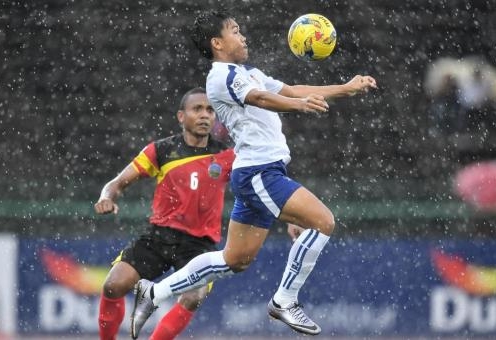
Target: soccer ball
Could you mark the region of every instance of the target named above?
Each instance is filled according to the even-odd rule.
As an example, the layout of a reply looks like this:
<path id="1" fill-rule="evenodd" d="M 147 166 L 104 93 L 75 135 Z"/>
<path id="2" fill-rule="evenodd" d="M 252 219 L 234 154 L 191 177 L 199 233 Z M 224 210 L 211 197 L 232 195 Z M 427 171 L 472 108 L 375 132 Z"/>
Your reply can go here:
<path id="1" fill-rule="evenodd" d="M 318 14 L 306 14 L 296 19 L 291 26 L 288 33 L 288 43 L 291 50 L 294 55 L 301 59 L 309 61 L 323 60 L 329 56 L 333 51 L 336 44 L 337 35 L 334 27 L 330 20 L 323 16 Z"/>

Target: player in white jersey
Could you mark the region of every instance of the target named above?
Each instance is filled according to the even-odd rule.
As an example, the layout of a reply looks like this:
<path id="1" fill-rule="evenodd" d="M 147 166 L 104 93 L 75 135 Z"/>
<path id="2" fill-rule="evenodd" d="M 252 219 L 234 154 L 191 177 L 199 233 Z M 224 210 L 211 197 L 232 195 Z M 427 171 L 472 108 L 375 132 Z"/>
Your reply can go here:
<path id="1" fill-rule="evenodd" d="M 272 162 L 282 160 L 287 164 L 290 159 L 290 152 L 286 143 L 286 139 L 282 131 L 282 125 L 278 113 L 254 106 L 244 104 L 244 99 L 249 92 L 254 89 L 276 93 L 280 92 L 284 84 L 280 81 L 267 76 L 256 68 L 221 62 L 214 62 L 207 78 L 207 96 L 220 120 L 226 127 L 235 142 L 235 148 L 236 158 L 233 168 L 271 163 Z"/>
<path id="2" fill-rule="evenodd" d="M 203 55 L 214 62 L 207 78 L 207 95 L 219 118 L 226 126 L 235 143 L 236 158 L 231 177 L 231 185 L 235 198 L 226 244 L 222 251 L 206 253 L 196 257 L 180 270 L 156 284 L 141 279 L 136 286 L 136 296 L 132 319 L 132 329 L 139 331 L 158 304 L 170 297 L 206 284 L 211 281 L 246 269 L 259 251 L 275 219 L 302 226 L 306 229 L 296 238 L 290 251 L 287 264 L 278 289 L 268 305 L 269 315 L 287 324 L 296 331 L 313 335 L 320 333 L 321 328 L 304 313 L 298 301 L 298 292 L 313 268 L 335 225 L 333 214 L 318 198 L 300 184 L 286 176 L 286 165 L 290 159 L 288 147 L 281 129 L 281 123 L 277 112 L 296 112 L 315 113 L 328 111 L 327 98 L 349 96 L 377 87 L 373 77 L 357 75 L 345 84 L 320 86 L 297 85 L 290 86 L 267 76 L 259 70 L 242 65 L 249 58 L 246 40 L 235 20 L 230 16 L 219 12 L 209 11 L 201 14 L 196 19 L 193 40 Z"/>

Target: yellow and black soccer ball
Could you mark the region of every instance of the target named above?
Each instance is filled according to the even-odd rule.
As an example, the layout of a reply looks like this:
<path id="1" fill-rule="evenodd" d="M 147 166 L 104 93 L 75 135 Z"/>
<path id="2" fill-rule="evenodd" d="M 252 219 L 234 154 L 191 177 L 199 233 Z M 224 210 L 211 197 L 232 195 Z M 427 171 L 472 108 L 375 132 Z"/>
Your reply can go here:
<path id="1" fill-rule="evenodd" d="M 331 55 L 335 47 L 337 39 L 337 33 L 331 21 L 324 16 L 319 14 L 305 14 L 296 19 L 291 26 L 288 33 L 288 43 L 291 50 L 294 55 L 303 60 L 312 61 L 316 61 L 325 59 Z"/>

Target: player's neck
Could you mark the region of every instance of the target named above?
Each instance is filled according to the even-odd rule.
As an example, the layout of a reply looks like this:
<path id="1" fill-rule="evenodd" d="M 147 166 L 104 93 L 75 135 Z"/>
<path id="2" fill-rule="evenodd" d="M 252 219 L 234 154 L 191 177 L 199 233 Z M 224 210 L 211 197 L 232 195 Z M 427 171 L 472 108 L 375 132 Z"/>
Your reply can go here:
<path id="1" fill-rule="evenodd" d="M 234 64 L 239 64 L 239 63 L 228 58 L 225 58 L 217 56 L 218 57 L 213 58 L 212 61 L 213 62 L 227 63 Z"/>
<path id="2" fill-rule="evenodd" d="M 184 140 L 186 144 L 187 145 L 193 147 L 206 147 L 208 144 L 208 140 L 209 136 L 196 136 L 192 134 L 185 132 L 184 131 L 183 136 Z"/>

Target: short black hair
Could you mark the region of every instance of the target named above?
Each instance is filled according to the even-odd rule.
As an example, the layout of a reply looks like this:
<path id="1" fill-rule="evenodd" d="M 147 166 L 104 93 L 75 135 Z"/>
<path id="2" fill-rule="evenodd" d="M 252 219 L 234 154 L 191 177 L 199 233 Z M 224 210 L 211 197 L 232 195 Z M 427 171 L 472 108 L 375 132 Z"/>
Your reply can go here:
<path id="1" fill-rule="evenodd" d="M 191 35 L 191 38 L 198 49 L 204 57 L 211 60 L 213 56 L 211 45 L 211 40 L 212 38 L 221 36 L 221 32 L 227 20 L 232 19 L 232 17 L 222 11 L 209 10 L 199 13 L 195 19 Z"/>
<path id="2" fill-rule="evenodd" d="M 186 103 L 191 95 L 198 94 L 206 94 L 206 92 L 204 88 L 200 87 L 195 87 L 185 93 L 182 98 L 179 105 L 179 110 L 184 110 L 185 108 Z"/>

